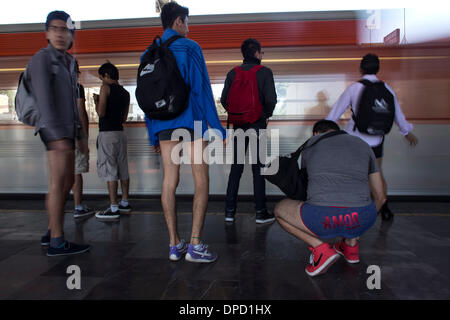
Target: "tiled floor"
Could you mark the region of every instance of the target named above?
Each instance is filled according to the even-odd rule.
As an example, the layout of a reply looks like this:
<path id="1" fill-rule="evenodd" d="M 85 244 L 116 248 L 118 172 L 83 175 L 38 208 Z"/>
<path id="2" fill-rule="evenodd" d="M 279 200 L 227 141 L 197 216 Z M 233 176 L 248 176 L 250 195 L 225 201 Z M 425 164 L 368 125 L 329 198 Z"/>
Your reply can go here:
<path id="1" fill-rule="evenodd" d="M 393 202 L 390 207 L 397 213 L 392 223 L 383 223 L 379 220 L 360 240 L 360 264 L 349 265 L 342 258 L 330 268 L 326 274 L 313 278 L 306 275 L 304 268 L 309 256 L 307 245 L 283 231 L 277 223 L 261 226 L 255 224 L 252 206 L 249 202 L 241 203 L 235 224 L 225 224 L 222 212 L 223 204 L 220 200 L 210 202 L 205 224 L 203 238 L 220 257 L 214 264 L 195 264 L 184 261 L 172 262 L 168 260 L 168 237 L 164 220 L 158 200 L 133 199 L 131 203 L 135 209 L 131 214 L 123 215 L 119 222 L 100 222 L 94 217 L 78 221 L 66 213 L 65 235 L 68 240 L 89 243 L 92 247 L 89 253 L 67 257 L 47 257 L 45 249 L 41 247 L 39 241 L 47 226 L 43 200 L 0 201 L 0 299 L 157 299 L 222 300 L 349 299 L 450 299 L 450 203 L 413 202 Z M 190 236 L 192 202 L 185 199 L 178 202 L 180 235 L 187 240 Z M 71 265 L 78 265 L 81 271 L 81 290 L 69 290 L 66 283 L 68 279 L 67 268 Z M 369 265 L 379 266 L 381 270 L 381 289 L 368 290 L 367 281 L 371 274 L 366 272 Z M 87 200 L 89 206 L 101 209 L 107 205 L 107 200 Z"/>

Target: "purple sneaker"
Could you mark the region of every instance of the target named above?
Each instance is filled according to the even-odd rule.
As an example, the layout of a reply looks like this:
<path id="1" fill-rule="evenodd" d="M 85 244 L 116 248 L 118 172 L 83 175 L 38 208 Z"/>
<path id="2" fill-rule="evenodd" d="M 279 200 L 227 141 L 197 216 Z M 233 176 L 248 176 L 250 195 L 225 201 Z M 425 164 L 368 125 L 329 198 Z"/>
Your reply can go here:
<path id="1" fill-rule="evenodd" d="M 204 244 L 201 242 L 200 244 L 196 245 L 189 244 L 186 256 L 185 255 L 185 260 L 192 262 L 203 263 L 209 263 L 214 262 L 217 258 L 217 254 L 208 250 L 208 245 Z"/>
<path id="2" fill-rule="evenodd" d="M 185 254 L 188 248 L 188 247 L 184 239 L 181 239 L 180 244 L 179 244 L 176 246 L 170 246 L 169 259 L 172 261 L 176 261 L 180 260 L 183 254 Z"/>

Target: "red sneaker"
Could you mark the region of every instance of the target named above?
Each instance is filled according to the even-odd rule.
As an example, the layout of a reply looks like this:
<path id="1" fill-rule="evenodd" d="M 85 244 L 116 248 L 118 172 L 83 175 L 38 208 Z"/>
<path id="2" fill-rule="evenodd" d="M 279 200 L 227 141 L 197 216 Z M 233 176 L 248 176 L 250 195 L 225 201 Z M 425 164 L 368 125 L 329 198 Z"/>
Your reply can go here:
<path id="1" fill-rule="evenodd" d="M 315 248 L 309 247 L 309 250 L 312 252 L 310 256 L 310 263 L 306 266 L 305 271 L 309 276 L 314 276 L 325 273 L 332 264 L 339 258 L 339 254 L 331 247 L 331 245 L 327 243 L 323 243 Z"/>
<path id="2" fill-rule="evenodd" d="M 348 246 L 345 242 L 343 238 L 340 242 L 336 242 L 334 245 L 334 249 L 335 249 L 337 253 L 344 257 L 345 260 L 349 263 L 358 263 L 359 261 L 359 246 L 358 242 L 355 246 Z"/>

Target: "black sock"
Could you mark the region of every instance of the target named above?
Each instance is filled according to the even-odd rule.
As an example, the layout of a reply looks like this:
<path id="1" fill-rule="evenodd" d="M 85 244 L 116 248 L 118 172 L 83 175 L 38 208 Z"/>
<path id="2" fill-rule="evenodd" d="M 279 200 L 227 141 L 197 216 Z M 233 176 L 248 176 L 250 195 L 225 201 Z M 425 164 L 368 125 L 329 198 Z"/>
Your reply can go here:
<path id="1" fill-rule="evenodd" d="M 50 238 L 50 247 L 55 248 L 57 248 L 61 246 L 65 241 L 64 236 L 60 236 L 62 237 L 52 238 Z"/>

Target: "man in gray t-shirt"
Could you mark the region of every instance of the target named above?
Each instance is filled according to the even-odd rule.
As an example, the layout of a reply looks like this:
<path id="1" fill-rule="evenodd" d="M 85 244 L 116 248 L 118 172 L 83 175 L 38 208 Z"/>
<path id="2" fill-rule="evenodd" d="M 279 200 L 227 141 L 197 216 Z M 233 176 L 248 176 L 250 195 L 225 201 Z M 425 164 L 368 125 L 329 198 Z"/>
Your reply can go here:
<path id="1" fill-rule="evenodd" d="M 348 134 L 343 134 L 324 139 L 312 148 L 306 148 L 302 155 L 301 167 L 307 167 L 308 177 L 307 203 L 318 206 L 332 206 L 361 207 L 369 205 L 371 201 L 368 177 L 371 174 L 379 171 L 377 162 L 373 152 L 368 144 L 359 138 Z M 307 145 L 311 144 L 325 133 L 321 133 L 312 137 Z"/>
<path id="2" fill-rule="evenodd" d="M 369 145 L 361 139 L 347 134 L 336 135 L 325 138 L 308 148 L 321 135 L 327 132 L 340 130 L 335 122 L 328 120 L 320 120 L 313 126 L 313 135 L 302 154 L 301 167 L 307 169 L 308 177 L 307 200 L 303 202 L 289 199 L 284 199 L 275 206 L 275 213 L 277 220 L 284 229 L 298 238 L 308 243 L 311 252 L 310 261 L 305 270 L 308 275 L 314 276 L 325 272 L 336 260 L 341 255 L 350 263 L 359 263 L 359 248 L 358 241 L 359 237 L 372 226 L 376 219 L 378 210 L 386 200 L 380 172 L 373 152 Z M 319 239 L 323 238 L 334 238 L 339 236 L 343 238 L 333 246 Z"/>

